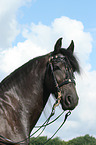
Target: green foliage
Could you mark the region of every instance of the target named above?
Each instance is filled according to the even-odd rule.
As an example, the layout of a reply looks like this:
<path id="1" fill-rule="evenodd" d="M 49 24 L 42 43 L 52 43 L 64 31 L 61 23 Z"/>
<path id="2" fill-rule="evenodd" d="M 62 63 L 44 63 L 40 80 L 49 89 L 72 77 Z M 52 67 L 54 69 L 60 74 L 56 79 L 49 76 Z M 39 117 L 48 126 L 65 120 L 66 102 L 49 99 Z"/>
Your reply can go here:
<path id="1" fill-rule="evenodd" d="M 47 141 L 47 137 L 41 136 L 43 137 L 34 138 L 34 137 L 30 139 L 30 145 L 43 145 L 43 143 Z"/>
<path id="2" fill-rule="evenodd" d="M 35 138 L 34 137 L 30 139 L 30 145 L 42 145 L 47 141 L 47 137 L 43 137 L 45 136 L 41 137 Z M 65 145 L 63 140 L 62 142 L 57 136 L 56 138 L 52 139 L 45 144 L 48 145 Z"/>
<path id="3" fill-rule="evenodd" d="M 96 145 L 96 139 L 94 137 L 87 135 L 79 137 L 78 137 L 71 140 L 67 142 L 61 140 L 57 137 L 53 139 L 52 139 L 45 144 L 48 145 Z M 48 140 L 46 136 L 44 137 L 43 135 L 42 137 L 34 138 L 34 137 L 30 139 L 30 145 L 42 145 Z"/>
<path id="4" fill-rule="evenodd" d="M 50 142 L 46 144 L 48 145 L 64 145 L 63 142 L 64 141 L 61 141 L 58 137 L 56 138 L 55 138 L 50 141 L 48 141 Z"/>
<path id="5" fill-rule="evenodd" d="M 78 137 L 67 142 L 67 145 L 96 145 L 96 139 L 93 137 L 88 136 L 90 135 L 86 135 L 83 137 Z"/>

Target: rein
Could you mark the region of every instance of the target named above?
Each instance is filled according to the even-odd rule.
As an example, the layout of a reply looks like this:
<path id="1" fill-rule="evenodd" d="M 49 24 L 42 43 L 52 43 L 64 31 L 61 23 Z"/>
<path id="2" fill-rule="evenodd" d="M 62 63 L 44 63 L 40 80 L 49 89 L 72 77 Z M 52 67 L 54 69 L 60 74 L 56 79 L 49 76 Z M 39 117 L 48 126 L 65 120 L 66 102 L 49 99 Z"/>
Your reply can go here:
<path id="1" fill-rule="evenodd" d="M 56 102 L 54 104 L 52 108 L 51 114 L 50 115 L 47 120 L 43 123 L 43 125 L 35 127 L 35 128 L 39 127 L 38 129 L 27 138 L 19 142 L 15 142 L 11 141 L 10 142 L 15 145 L 18 144 L 18 145 L 20 144 L 24 144 L 26 143 L 22 143 L 31 137 L 35 134 L 42 128 L 43 128 L 43 129 L 39 135 L 37 136 L 38 138 L 45 129 L 46 127 L 47 126 L 56 121 L 64 112 L 64 111 L 55 119 L 53 121 L 49 122 L 51 118 L 55 113 L 55 109 L 60 103 L 60 102 L 62 95 L 60 87 L 61 89 L 61 87 L 70 83 L 74 83 L 75 85 L 75 83 L 74 79 L 70 78 L 72 77 L 66 79 L 60 84 L 59 85 L 54 74 L 53 62 L 52 64 L 53 60 L 55 63 L 55 60 L 59 60 L 58 61 L 57 63 L 63 60 L 64 62 L 66 57 L 53 56 L 49 58 L 48 64 L 51 70 L 52 77 L 56 91 L 55 93 L 57 96 Z M 71 113 L 71 111 L 68 111 L 65 115 L 64 121 L 63 122 L 54 134 L 43 144 L 42 145 L 46 144 L 46 143 L 52 139 L 58 131 L 59 131 L 66 121 L 68 117 Z M 0 136 L 1 138 L 7 140 L 8 142 L 8 139 L 2 136 Z M 71 76 L 71 72 L 72 73 L 70 70 L 70 76 Z"/>

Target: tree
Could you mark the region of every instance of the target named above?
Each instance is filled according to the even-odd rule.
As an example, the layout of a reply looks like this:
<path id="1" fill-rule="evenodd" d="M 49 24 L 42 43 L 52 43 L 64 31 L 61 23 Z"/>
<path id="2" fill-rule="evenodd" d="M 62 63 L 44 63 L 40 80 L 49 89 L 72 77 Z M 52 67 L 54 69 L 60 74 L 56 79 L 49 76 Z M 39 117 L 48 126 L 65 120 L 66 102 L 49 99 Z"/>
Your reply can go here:
<path id="1" fill-rule="evenodd" d="M 96 145 L 96 139 L 93 137 L 88 136 L 90 135 L 86 135 L 82 137 L 78 137 L 71 140 L 67 142 L 67 145 Z"/>
<path id="2" fill-rule="evenodd" d="M 67 142 L 60 140 L 61 139 L 57 137 L 52 139 L 45 144 L 46 145 L 96 145 L 96 139 L 94 137 L 90 136 L 87 134 L 87 135 L 75 138 L 71 140 L 70 140 Z M 34 137 L 30 139 L 30 145 L 44 145 L 44 143 L 48 140 L 46 135 L 45 137 L 43 136 L 41 137 L 34 138 L 36 137 Z"/>
<path id="3" fill-rule="evenodd" d="M 42 137 L 34 138 L 34 137 L 30 139 L 30 145 L 41 145 L 45 142 L 47 141 L 47 137 L 46 136 L 44 137 L 43 135 Z"/>

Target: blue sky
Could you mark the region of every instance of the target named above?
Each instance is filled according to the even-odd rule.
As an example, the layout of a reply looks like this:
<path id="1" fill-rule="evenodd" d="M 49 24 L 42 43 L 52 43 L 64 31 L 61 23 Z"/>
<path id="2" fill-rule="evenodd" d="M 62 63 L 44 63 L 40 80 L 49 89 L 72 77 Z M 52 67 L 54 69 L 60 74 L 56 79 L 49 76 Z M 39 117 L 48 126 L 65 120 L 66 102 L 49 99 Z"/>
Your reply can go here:
<path id="1" fill-rule="evenodd" d="M 21 21 L 22 24 L 28 22 L 26 23 L 31 23 L 32 21 L 36 23 L 36 24 L 40 21 L 45 24 L 47 25 L 51 25 L 50 24 L 54 19 L 62 16 L 66 16 L 71 18 L 74 19 L 82 21 L 84 25 L 86 28 L 87 29 L 91 28 L 95 28 L 96 24 L 95 15 L 96 9 L 95 11 L 95 7 L 96 1 L 94 0 L 90 1 L 84 0 L 86 1 L 80 0 L 82 1 L 72 0 L 74 1 L 68 0 L 51 0 L 47 1 L 41 0 L 37 0 L 33 2 L 32 3 L 29 7 L 24 7 L 20 8 L 20 11 L 19 11 L 17 16 L 18 16 L 20 21 Z M 21 11 L 22 13 L 22 11 L 24 12 L 24 16 L 22 20 L 20 20 L 21 19 L 19 16 L 20 15 L 19 12 Z"/>
<path id="2" fill-rule="evenodd" d="M 95 5 L 96 7 L 96 1 L 94 0 L 90 1 L 86 0 L 82 1 L 84 0 L 79 1 L 75 0 L 71 1 L 72 0 L 51 0 L 47 1 L 41 0 L 37 0 L 35 1 L 34 1 L 26 7 L 24 6 L 19 9 L 17 13 L 17 20 L 18 20 L 20 24 L 29 24 L 33 22 L 36 24 L 37 24 L 40 22 L 46 25 L 50 25 L 55 18 L 58 18 L 62 16 L 66 16 L 72 19 L 75 19 L 82 22 L 84 26 L 84 31 L 86 32 L 90 32 L 92 36 L 93 40 L 92 45 L 93 45 L 92 52 L 90 55 L 90 63 L 93 65 L 91 66 L 96 68 L 95 57 L 96 59 L 96 18 L 95 20 L 96 14 L 96 10 Z M 18 36 L 14 43 L 16 44 L 19 40 L 20 37 Z M 23 41 L 23 38 L 22 39 Z"/>
<path id="3" fill-rule="evenodd" d="M 59 37 L 63 37 L 63 47 L 68 47 L 73 38 L 75 45 L 75 53 L 79 59 L 82 70 L 81 76 L 76 75 L 76 86 L 79 97 L 79 103 L 78 107 L 74 110 L 63 128 L 58 132 L 57 136 L 65 140 L 71 139 L 71 138 L 87 134 L 89 134 L 96 137 L 96 131 L 95 127 L 96 119 L 96 80 L 96 63 L 96 5 L 96 0 L 90 0 L 92 1 L 84 0 L 79 1 L 75 0 L 18 0 L 20 1 L 14 0 L 1 0 L 0 9 L 0 81 L 9 74 L 17 68 L 29 60 L 36 56 L 45 54 L 53 50 L 54 45 L 56 41 Z M 50 127 L 45 131 L 43 135 L 48 135 L 49 138 L 53 134 L 53 130 L 55 129 L 57 125 L 61 124 L 63 118 L 59 119 L 54 125 Z M 38 123 L 38 124 L 42 124 L 44 120 L 44 115 L 42 115 Z M 57 108 L 57 116 L 61 110 Z M 46 109 L 49 109 L 48 104 Z M 52 97 L 51 99 L 53 104 Z"/>

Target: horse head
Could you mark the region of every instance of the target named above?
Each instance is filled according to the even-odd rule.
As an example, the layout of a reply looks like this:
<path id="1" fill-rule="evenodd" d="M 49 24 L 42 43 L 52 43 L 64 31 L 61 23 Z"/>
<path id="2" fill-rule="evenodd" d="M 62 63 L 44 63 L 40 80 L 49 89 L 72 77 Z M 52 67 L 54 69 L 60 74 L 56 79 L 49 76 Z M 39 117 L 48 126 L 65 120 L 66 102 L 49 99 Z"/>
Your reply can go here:
<path id="1" fill-rule="evenodd" d="M 61 48 L 62 42 L 62 38 L 61 38 L 59 39 L 58 39 L 55 45 L 54 50 L 51 54 L 48 61 L 46 73 L 45 80 L 46 83 L 45 84 L 50 93 L 54 94 L 56 98 L 57 99 L 58 99 L 62 106 L 62 109 L 65 110 L 72 110 L 77 106 L 78 102 L 78 97 L 75 86 L 76 85 L 75 81 L 74 72 L 76 72 L 80 73 L 80 70 L 78 62 L 76 58 L 73 53 L 74 53 L 74 43 L 72 40 L 70 45 L 67 49 Z"/>

